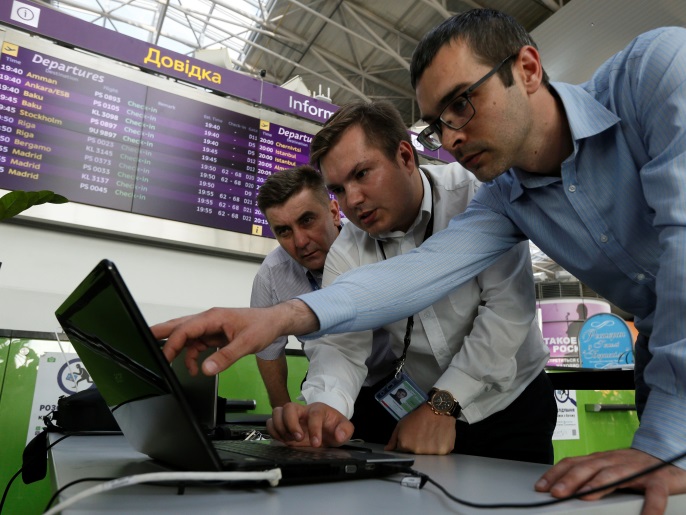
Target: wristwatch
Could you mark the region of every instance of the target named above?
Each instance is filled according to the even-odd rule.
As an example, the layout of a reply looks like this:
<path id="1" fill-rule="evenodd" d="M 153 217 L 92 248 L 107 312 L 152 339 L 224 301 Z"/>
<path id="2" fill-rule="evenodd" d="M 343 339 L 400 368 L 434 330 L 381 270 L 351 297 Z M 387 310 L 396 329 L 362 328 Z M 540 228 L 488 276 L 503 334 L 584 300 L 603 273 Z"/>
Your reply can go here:
<path id="1" fill-rule="evenodd" d="M 432 388 L 429 392 L 429 397 L 427 403 L 435 414 L 440 415 L 449 415 L 458 418 L 461 412 L 461 407 L 459 403 L 449 391 Z"/>

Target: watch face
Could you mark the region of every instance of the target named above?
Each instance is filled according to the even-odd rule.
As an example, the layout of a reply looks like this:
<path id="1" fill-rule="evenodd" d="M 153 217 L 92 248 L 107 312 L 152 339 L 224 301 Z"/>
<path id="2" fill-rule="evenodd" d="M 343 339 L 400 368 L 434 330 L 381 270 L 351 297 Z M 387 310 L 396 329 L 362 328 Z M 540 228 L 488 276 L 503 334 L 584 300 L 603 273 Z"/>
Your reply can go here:
<path id="1" fill-rule="evenodd" d="M 438 411 L 443 413 L 447 413 L 451 411 L 455 404 L 455 402 L 450 393 L 446 391 L 438 390 L 432 397 L 431 401 L 434 408 Z"/>

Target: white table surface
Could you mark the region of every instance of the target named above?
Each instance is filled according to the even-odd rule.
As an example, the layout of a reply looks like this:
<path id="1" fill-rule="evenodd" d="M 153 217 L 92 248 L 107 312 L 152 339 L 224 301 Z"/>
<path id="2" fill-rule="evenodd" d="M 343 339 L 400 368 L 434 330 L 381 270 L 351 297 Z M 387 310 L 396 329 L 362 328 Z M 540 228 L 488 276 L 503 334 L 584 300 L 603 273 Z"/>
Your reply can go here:
<path id="1" fill-rule="evenodd" d="M 276 487 L 188 487 L 183 495 L 177 495 L 175 487 L 138 485 L 96 495 L 80 501 L 62 513 L 72 515 L 89 515 L 110 513 L 125 514 L 276 514 L 284 515 L 323 514 L 329 515 L 404 514 L 524 514 L 549 513 L 562 514 L 625 515 L 640 514 L 643 497 L 633 494 L 615 494 L 599 501 L 589 502 L 574 500 L 539 508 L 511 509 L 478 509 L 457 504 L 446 497 L 433 485 L 428 484 L 421 490 L 400 486 L 400 475 L 386 478 Z M 454 495 L 472 502 L 488 503 L 507 502 L 535 502 L 552 499 L 549 495 L 535 492 L 532 486 L 547 467 L 542 465 L 461 455 L 443 456 L 416 456 L 414 468 L 428 475 Z M 116 477 L 165 470 L 145 456 L 133 450 L 122 436 L 72 436 L 59 443 L 49 451 L 54 490 L 76 479 L 86 477 Z M 686 494 L 670 498 L 667 514 L 680 515 L 686 514 Z M 98 483 L 88 482 L 72 486 L 62 494 L 61 501 Z M 61 435 L 51 435 L 52 442 Z"/>

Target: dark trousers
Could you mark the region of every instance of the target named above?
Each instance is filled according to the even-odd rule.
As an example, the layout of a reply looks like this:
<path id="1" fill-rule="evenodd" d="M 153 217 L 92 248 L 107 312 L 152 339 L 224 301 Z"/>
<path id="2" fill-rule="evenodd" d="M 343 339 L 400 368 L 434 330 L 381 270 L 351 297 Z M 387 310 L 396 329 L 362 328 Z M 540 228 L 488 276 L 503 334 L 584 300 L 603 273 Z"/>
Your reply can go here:
<path id="1" fill-rule="evenodd" d="M 639 334 L 636 340 L 634 349 L 635 359 L 634 373 L 635 391 L 635 402 L 637 410 L 637 414 L 640 421 L 650 392 L 650 388 L 646 383 L 644 379 L 644 370 L 646 366 L 652 358 L 652 354 L 649 349 L 649 337 Z"/>
<path id="2" fill-rule="evenodd" d="M 552 385 L 546 373 L 542 371 L 507 408 L 473 424 L 456 420 L 456 438 L 454 452 L 464 454 L 547 464 L 552 464 L 554 460 L 552 441 L 552 435 L 556 425 L 557 409 Z M 388 442 L 396 424 L 395 420 L 374 398 L 374 394 L 382 385 L 363 388 L 355 404 L 355 412 L 351 420 L 355 427 L 353 438 L 359 438 L 369 442 L 384 444 Z"/>

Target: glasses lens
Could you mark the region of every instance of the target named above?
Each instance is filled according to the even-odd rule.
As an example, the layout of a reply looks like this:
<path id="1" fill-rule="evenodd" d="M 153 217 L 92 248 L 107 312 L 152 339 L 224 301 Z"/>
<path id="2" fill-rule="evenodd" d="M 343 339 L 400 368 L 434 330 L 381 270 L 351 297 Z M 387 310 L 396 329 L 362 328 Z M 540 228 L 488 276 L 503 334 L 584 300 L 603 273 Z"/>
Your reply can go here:
<path id="1" fill-rule="evenodd" d="M 418 135 L 417 139 L 419 143 L 430 150 L 436 150 L 441 147 L 441 143 L 439 135 L 433 128 L 431 125 L 426 128 Z"/>
<path id="2" fill-rule="evenodd" d="M 463 96 L 459 96 L 446 107 L 441 115 L 441 122 L 442 122 L 451 129 L 458 130 L 468 123 L 474 115 L 475 112 L 473 106 L 467 97 Z"/>

